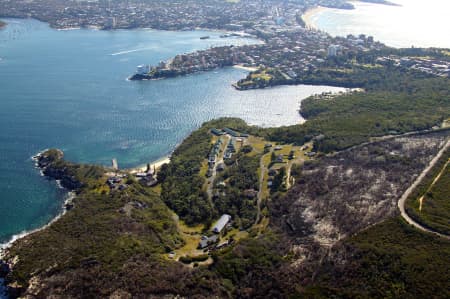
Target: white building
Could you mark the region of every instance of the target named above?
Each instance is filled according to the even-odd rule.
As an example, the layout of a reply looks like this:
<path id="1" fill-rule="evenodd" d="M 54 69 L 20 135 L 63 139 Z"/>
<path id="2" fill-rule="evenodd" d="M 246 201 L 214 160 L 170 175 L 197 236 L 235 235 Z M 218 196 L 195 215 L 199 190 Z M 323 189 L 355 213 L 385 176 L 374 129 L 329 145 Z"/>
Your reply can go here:
<path id="1" fill-rule="evenodd" d="M 148 74 L 150 71 L 150 69 L 148 65 L 139 65 L 137 68 L 137 74 L 142 75 Z"/>
<path id="2" fill-rule="evenodd" d="M 339 49 L 340 51 L 340 46 L 338 45 L 330 45 L 328 48 L 328 57 L 332 57 L 337 56 Z"/>
<path id="3" fill-rule="evenodd" d="M 227 214 L 223 214 L 214 226 L 212 230 L 215 233 L 219 234 L 223 229 L 229 222 L 231 220 L 231 216 Z"/>

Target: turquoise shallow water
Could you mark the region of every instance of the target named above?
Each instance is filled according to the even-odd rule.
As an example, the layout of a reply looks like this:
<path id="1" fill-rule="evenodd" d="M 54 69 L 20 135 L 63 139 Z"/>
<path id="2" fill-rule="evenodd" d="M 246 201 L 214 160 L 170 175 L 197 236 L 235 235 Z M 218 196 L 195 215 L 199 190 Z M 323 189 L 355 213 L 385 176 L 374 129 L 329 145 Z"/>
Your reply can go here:
<path id="1" fill-rule="evenodd" d="M 235 116 L 243 118 L 253 124 L 268 126 L 298 123 L 301 119 L 297 111 L 300 100 L 315 92 L 343 90 L 338 88 L 310 86 L 292 86 L 242 92 L 234 90 L 230 85 L 247 74 L 242 70 L 230 68 L 165 80 L 137 82 L 126 81 L 127 77 L 134 72 L 136 66 L 143 63 L 155 64 L 177 54 L 210 47 L 212 45 L 253 43 L 257 41 L 246 39 L 221 39 L 218 32 L 171 32 L 147 30 L 128 30 L 113 31 L 77 30 L 61 31 L 50 29 L 48 25 L 34 20 L 9 19 L 7 28 L 0 32 L 0 242 L 5 242 L 15 234 L 44 225 L 60 211 L 65 192 L 57 188 L 55 183 L 45 180 L 33 166 L 32 156 L 45 148 L 58 147 L 65 151 L 67 158 L 73 161 L 98 163 L 108 165 L 113 157 L 117 158 L 121 167 L 130 167 L 154 160 L 171 152 L 184 137 L 207 120 L 221 116 Z M 203 35 L 211 35 L 209 40 L 199 40 Z"/>

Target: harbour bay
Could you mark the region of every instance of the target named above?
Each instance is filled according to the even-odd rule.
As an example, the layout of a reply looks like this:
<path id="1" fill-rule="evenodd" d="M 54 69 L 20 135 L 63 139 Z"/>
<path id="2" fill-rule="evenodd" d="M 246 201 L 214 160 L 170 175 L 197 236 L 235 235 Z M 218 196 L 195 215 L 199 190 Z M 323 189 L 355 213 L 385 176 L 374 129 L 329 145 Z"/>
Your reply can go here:
<path id="1" fill-rule="evenodd" d="M 154 64 L 178 54 L 218 45 L 256 43 L 251 39 L 222 39 L 219 32 L 192 31 L 176 32 L 145 30 L 119 30 L 115 31 L 81 30 L 58 31 L 50 28 L 47 24 L 32 20 L 7 19 L 8 26 L 0 32 L 0 156 L 0 241 L 5 242 L 15 234 L 42 226 L 60 212 L 65 193 L 50 182 L 41 177 L 33 165 L 31 157 L 41 150 L 51 147 L 62 148 L 69 160 L 108 165 L 113 157 L 117 158 L 121 167 L 130 167 L 154 160 L 170 153 L 179 142 L 203 122 L 221 116 L 238 116 L 255 125 L 274 126 L 294 124 L 302 121 L 297 110 L 302 99 L 312 94 L 327 91 L 338 91 L 343 89 L 323 86 L 291 86 L 239 92 L 230 85 L 247 74 L 245 70 L 229 68 L 182 77 L 156 81 L 130 82 L 125 79 L 134 72 L 137 65 L 143 63 Z M 204 35 L 209 35 L 210 39 L 200 40 Z"/>

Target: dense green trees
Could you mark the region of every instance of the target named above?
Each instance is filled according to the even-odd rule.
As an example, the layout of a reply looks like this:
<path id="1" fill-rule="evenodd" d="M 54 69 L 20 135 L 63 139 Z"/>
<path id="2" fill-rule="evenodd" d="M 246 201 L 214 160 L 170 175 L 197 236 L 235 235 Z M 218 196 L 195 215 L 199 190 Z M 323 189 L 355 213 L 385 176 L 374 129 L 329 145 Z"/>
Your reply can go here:
<path id="1" fill-rule="evenodd" d="M 284 183 L 285 183 L 286 169 L 285 167 L 281 167 L 278 171 L 276 175 L 274 177 L 273 182 L 272 180 L 271 192 L 284 191 L 286 191 L 286 187 Z"/>
<path id="2" fill-rule="evenodd" d="M 354 79 L 359 81 L 354 86 L 363 87 L 366 91 L 338 96 L 331 99 L 317 99 L 313 97 L 302 101 L 301 114 L 308 120 L 305 124 L 271 129 L 265 131 L 269 139 L 278 141 L 301 144 L 310 140 L 315 136 L 322 134 L 325 137 L 314 142 L 316 150 L 327 152 L 344 149 L 357 144 L 368 141 L 371 136 L 380 136 L 427 129 L 441 124 L 443 120 L 450 117 L 450 80 L 445 78 L 425 78 L 421 75 L 409 73 L 403 73 L 395 69 L 380 69 L 373 72 L 374 76 L 369 76 L 371 72 L 361 73 L 356 76 L 345 75 L 342 79 L 346 81 Z M 339 78 L 329 73 L 330 77 L 321 83 L 326 84 L 339 85 Z M 364 78 L 368 79 L 367 82 L 360 81 Z"/>
<path id="3" fill-rule="evenodd" d="M 235 162 L 227 168 L 224 172 L 216 178 L 215 185 L 217 185 L 221 182 L 226 182 L 224 186 L 219 186 L 217 194 L 214 197 L 214 204 L 220 214 L 226 213 L 231 215 L 236 225 L 241 228 L 247 229 L 254 223 L 256 216 L 256 194 L 259 187 L 259 182 L 257 172 L 261 155 L 248 156 L 244 152 L 244 148 L 235 156 Z"/>
<path id="4" fill-rule="evenodd" d="M 400 218 L 394 218 L 372 227 L 347 240 L 337 246 L 329 254 L 335 257 L 324 263 L 317 269 L 315 283 L 307 289 L 307 297 L 326 298 L 331 294 L 336 298 L 448 298 L 450 294 L 449 284 L 450 274 L 446 266 L 450 258 L 450 242 L 441 238 L 419 232 L 405 223 Z M 343 257 L 337 262 L 338 256 Z"/>
<path id="5" fill-rule="evenodd" d="M 202 160 L 206 158 L 210 148 L 210 135 L 207 127 L 204 127 L 194 132 L 188 137 L 184 141 L 173 153 L 171 159 L 171 163 L 159 171 L 163 178 L 161 197 L 166 204 L 180 216 L 188 224 L 202 223 L 211 220 L 213 213 L 213 209 L 208 200 L 207 195 L 202 189 L 205 179 L 199 175 L 199 172 Z"/>
<path id="6" fill-rule="evenodd" d="M 161 197 L 166 204 L 173 210 L 188 224 L 209 223 L 221 213 L 227 213 L 241 217 L 241 210 L 246 215 L 243 219 L 248 219 L 245 226 L 248 227 L 248 222 L 254 217 L 247 212 L 250 203 L 241 202 L 242 197 L 241 192 L 247 188 L 254 188 L 257 181 L 256 175 L 255 160 L 244 156 L 244 152 L 237 157 L 240 159 L 239 166 L 233 165 L 226 173 L 230 178 L 230 187 L 235 190 L 229 192 L 226 199 L 218 201 L 216 205 L 212 206 L 203 187 L 206 179 L 199 174 L 202 161 L 207 158 L 211 145 L 211 128 L 220 128 L 229 127 L 241 132 L 258 132 L 259 129 L 248 126 L 243 120 L 231 118 L 224 118 L 207 122 L 185 139 L 172 155 L 170 164 L 161 169 L 158 176 L 162 181 L 162 190 Z M 243 151 L 248 153 L 251 148 L 244 146 Z"/>

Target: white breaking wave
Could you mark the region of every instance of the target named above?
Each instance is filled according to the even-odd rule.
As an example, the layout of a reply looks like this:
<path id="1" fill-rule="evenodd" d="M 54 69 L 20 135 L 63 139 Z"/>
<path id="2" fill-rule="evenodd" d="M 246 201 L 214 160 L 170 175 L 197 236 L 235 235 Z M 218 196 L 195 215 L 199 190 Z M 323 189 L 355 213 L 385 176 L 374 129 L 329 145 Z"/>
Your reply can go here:
<path id="1" fill-rule="evenodd" d="M 57 215 L 50 221 L 42 227 L 31 230 L 26 231 L 26 230 L 12 236 L 9 241 L 8 241 L 4 243 L 0 244 L 0 259 L 4 258 L 5 250 L 6 250 L 10 247 L 11 247 L 14 242 L 31 234 L 42 230 L 48 227 L 62 217 L 67 211 L 66 206 L 67 204 L 72 202 L 76 195 L 74 191 L 69 191 L 67 194 L 62 206 L 63 208 L 61 212 Z M 60 184 L 61 183 L 57 181 L 57 183 L 58 187 L 63 188 Z"/>

